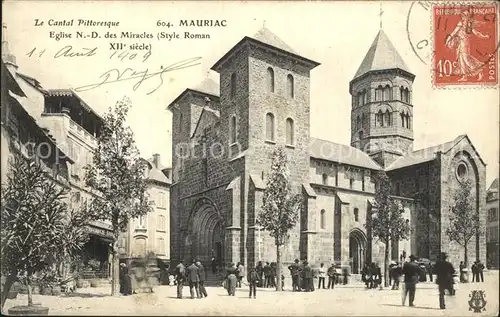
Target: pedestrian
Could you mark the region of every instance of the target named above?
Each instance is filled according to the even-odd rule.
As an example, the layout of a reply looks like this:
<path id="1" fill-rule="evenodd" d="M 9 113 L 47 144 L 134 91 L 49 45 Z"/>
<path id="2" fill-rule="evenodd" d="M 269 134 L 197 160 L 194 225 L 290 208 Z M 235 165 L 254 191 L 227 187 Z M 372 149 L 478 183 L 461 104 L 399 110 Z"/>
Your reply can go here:
<path id="1" fill-rule="evenodd" d="M 319 270 L 319 274 L 318 289 L 322 289 L 320 288 L 326 289 L 325 284 L 325 282 L 327 270 L 324 266 L 324 263 L 321 263 L 320 266 Z"/>
<path id="2" fill-rule="evenodd" d="M 275 288 L 277 287 L 276 283 L 277 275 L 277 264 L 274 262 L 272 262 L 270 266 L 271 267 L 270 272 L 270 276 L 271 288 Z"/>
<path id="3" fill-rule="evenodd" d="M 361 275 L 362 280 L 365 284 L 366 288 L 368 289 L 370 288 L 371 280 L 371 271 L 369 266 L 366 262 L 362 270 L 362 277 Z"/>
<path id="4" fill-rule="evenodd" d="M 434 267 L 431 261 L 428 266 L 428 270 L 429 278 L 430 282 L 433 282 Z"/>
<path id="5" fill-rule="evenodd" d="M 350 275 L 349 272 L 349 266 L 348 268 L 347 266 L 342 269 L 343 279 L 343 285 L 347 285 L 348 283 L 348 276 Z"/>
<path id="6" fill-rule="evenodd" d="M 208 296 L 207 293 L 204 283 L 207 278 L 207 273 L 204 267 L 200 261 L 197 261 L 196 264 L 198 268 L 198 269 L 199 289 L 201 298 L 205 298 Z"/>
<path id="7" fill-rule="evenodd" d="M 466 278 L 467 270 L 466 266 L 462 260 L 459 265 L 460 277 L 460 283 L 465 283 L 467 279 Z"/>
<path id="8" fill-rule="evenodd" d="M 186 268 L 183 263 L 185 261 L 181 261 L 176 267 L 176 274 L 177 294 L 177 298 L 182 299 L 183 295 L 183 288 L 186 275 Z"/>
<path id="9" fill-rule="evenodd" d="M 268 261 L 265 265 L 263 268 L 264 280 L 264 288 L 269 288 L 271 284 L 271 268 Z"/>
<path id="10" fill-rule="evenodd" d="M 217 261 L 215 257 L 212 257 L 211 260 L 211 264 L 212 274 L 214 274 L 215 275 L 217 271 Z"/>
<path id="11" fill-rule="evenodd" d="M 254 299 L 256 298 L 256 287 L 260 277 L 259 276 L 255 268 L 250 268 L 247 276 L 247 280 L 249 284 L 249 298 L 252 298 L 252 294 Z"/>
<path id="12" fill-rule="evenodd" d="M 297 259 L 295 259 L 294 263 L 291 264 L 288 268 L 290 272 L 290 274 L 292 278 L 292 290 L 293 292 L 298 291 L 300 291 L 299 277 L 300 271 L 299 264 L 299 260 Z"/>
<path id="13" fill-rule="evenodd" d="M 401 265 L 398 263 L 395 264 L 397 265 L 393 267 L 393 273 L 392 271 L 393 281 L 392 290 L 398 290 L 399 288 L 400 280 L 403 273 Z"/>
<path id="14" fill-rule="evenodd" d="M 131 295 L 132 293 L 131 277 L 127 266 L 125 263 L 121 263 L 120 266 L 120 274 L 119 278 L 120 286 L 120 291 L 124 296 Z"/>
<path id="15" fill-rule="evenodd" d="M 328 284 L 327 288 L 330 289 L 334 289 L 335 279 L 335 267 L 333 263 L 332 263 L 330 267 L 329 267 L 327 271 L 328 279 Z"/>
<path id="16" fill-rule="evenodd" d="M 388 269 L 389 275 L 388 273 L 389 279 L 389 286 L 393 285 L 392 284 L 393 276 L 392 272 L 393 274 L 393 269 L 396 265 L 396 262 L 395 261 L 391 261 L 390 265 L 389 265 Z"/>
<path id="17" fill-rule="evenodd" d="M 402 304 L 404 307 L 406 298 L 409 292 L 409 306 L 412 307 L 414 306 L 414 301 L 416 293 L 416 284 L 418 283 L 421 272 L 419 265 L 416 263 L 417 257 L 410 255 L 410 262 L 405 263 L 403 267 L 404 281 L 404 287 Z"/>
<path id="18" fill-rule="evenodd" d="M 484 277 L 483 273 L 485 266 L 481 262 L 479 259 L 477 262 L 477 272 L 478 276 L 477 280 L 479 283 L 479 276 L 481 280 L 481 282 L 484 282 Z"/>
<path id="19" fill-rule="evenodd" d="M 194 294 L 196 290 L 196 296 L 197 298 L 201 298 L 199 290 L 199 269 L 197 265 L 196 266 L 196 261 L 194 258 L 191 265 L 187 267 L 187 277 L 190 289 L 190 293 L 191 299 L 194 299 Z"/>
<path id="20" fill-rule="evenodd" d="M 308 292 L 312 291 L 313 289 L 313 273 L 312 269 L 309 265 L 307 261 L 305 261 L 304 264 L 303 271 L 303 275 L 305 291 Z"/>
<path id="21" fill-rule="evenodd" d="M 242 280 L 245 275 L 245 268 L 242 262 L 238 262 L 237 267 L 237 287 L 241 288 L 241 284 Z"/>
<path id="22" fill-rule="evenodd" d="M 234 263 L 230 263 L 230 264 L 227 270 L 227 285 L 228 295 L 231 296 L 235 296 L 235 292 L 237 280 L 236 273 L 237 275 L 237 269 Z"/>
<path id="23" fill-rule="evenodd" d="M 454 296 L 453 283 L 454 283 L 453 278 L 454 273 L 455 275 L 455 270 L 452 264 L 447 261 L 447 254 L 443 252 L 441 255 L 440 260 L 436 263 L 435 268 L 435 272 L 437 276 L 436 279 L 436 283 L 438 284 L 439 292 L 439 301 L 440 309 L 446 309 L 444 296 L 445 294 L 445 290 L 448 290 L 450 296 Z"/>
<path id="24" fill-rule="evenodd" d="M 264 285 L 264 279 L 263 266 L 262 261 L 259 261 L 255 269 L 256 269 L 257 274 L 259 277 L 259 279 L 257 285 L 259 287 L 263 287 Z"/>
<path id="25" fill-rule="evenodd" d="M 473 274 L 472 282 L 479 282 L 479 276 L 478 272 L 477 261 L 474 261 L 473 265 L 471 266 L 472 276 Z"/>

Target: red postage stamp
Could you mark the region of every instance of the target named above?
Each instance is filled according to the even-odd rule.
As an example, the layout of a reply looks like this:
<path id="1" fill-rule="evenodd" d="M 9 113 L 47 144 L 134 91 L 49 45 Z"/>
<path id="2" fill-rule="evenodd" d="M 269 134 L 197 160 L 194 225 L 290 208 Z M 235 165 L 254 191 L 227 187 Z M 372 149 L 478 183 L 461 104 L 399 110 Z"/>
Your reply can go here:
<path id="1" fill-rule="evenodd" d="M 495 3 L 477 3 L 465 5 L 439 5 L 433 6 L 433 29 L 434 43 L 433 74 L 433 82 L 436 87 L 471 85 L 492 86 L 497 87 L 498 80 L 498 9 Z"/>

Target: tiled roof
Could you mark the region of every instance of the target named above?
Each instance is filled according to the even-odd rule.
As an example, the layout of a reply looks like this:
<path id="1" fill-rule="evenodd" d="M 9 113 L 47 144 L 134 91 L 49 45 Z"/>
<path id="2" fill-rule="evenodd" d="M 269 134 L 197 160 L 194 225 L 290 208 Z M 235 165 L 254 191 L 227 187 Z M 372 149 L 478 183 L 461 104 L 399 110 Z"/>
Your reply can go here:
<path id="1" fill-rule="evenodd" d="M 87 111 L 94 114 L 96 117 L 102 121 L 104 120 L 100 114 L 98 113 L 83 100 L 73 89 L 48 89 L 45 93 L 49 96 L 56 96 L 73 97 L 77 99 L 80 103 L 81 106 Z"/>
<path id="2" fill-rule="evenodd" d="M 168 184 L 171 184 L 171 180 L 167 178 L 167 176 L 161 171 L 165 169 L 163 166 L 158 166 L 158 168 L 156 167 L 154 162 L 152 158 L 147 162 L 150 164 L 151 168 L 149 171 L 148 175 L 148 179 Z"/>
<path id="3" fill-rule="evenodd" d="M 387 171 L 394 170 L 431 161 L 436 158 L 436 153 L 440 151 L 444 153 L 448 152 L 455 145 L 463 138 L 467 135 L 461 135 L 451 141 L 434 146 L 414 151 L 398 159 L 388 166 L 385 170 Z"/>
<path id="4" fill-rule="evenodd" d="M 492 183 L 489 188 L 488 191 L 489 192 L 498 192 L 499 183 L 499 179 L 497 177 Z"/>
<path id="5" fill-rule="evenodd" d="M 381 167 L 366 154 L 360 150 L 353 147 L 315 138 L 311 138 L 310 146 L 309 150 L 311 157 L 331 161 L 354 166 L 375 170 L 381 170 Z"/>
<path id="6" fill-rule="evenodd" d="M 268 29 L 264 27 L 258 31 L 252 38 L 261 42 L 292 53 L 297 54 L 295 51 L 282 40 Z"/>
<path id="7" fill-rule="evenodd" d="M 369 49 L 353 79 L 355 79 L 371 71 L 398 68 L 410 73 L 409 69 L 383 30 L 380 30 Z"/>
<path id="8" fill-rule="evenodd" d="M 194 88 L 191 89 L 193 90 L 207 94 L 217 96 L 217 98 L 220 94 L 220 90 L 219 86 L 216 82 L 209 78 L 207 78 L 204 80 L 198 85 Z"/>

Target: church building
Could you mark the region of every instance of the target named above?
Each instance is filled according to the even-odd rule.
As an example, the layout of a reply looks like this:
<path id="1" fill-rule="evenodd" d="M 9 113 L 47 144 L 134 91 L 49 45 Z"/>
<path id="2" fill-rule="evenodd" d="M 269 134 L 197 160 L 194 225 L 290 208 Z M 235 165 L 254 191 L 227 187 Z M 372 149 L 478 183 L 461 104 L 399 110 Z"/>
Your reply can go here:
<path id="1" fill-rule="evenodd" d="M 455 188 L 465 179 L 472 180 L 474 205 L 481 216 L 481 225 L 485 226 L 485 165 L 466 134 L 443 144 L 419 150 L 414 149 L 413 83 L 415 78 L 383 30 L 379 31 L 349 86 L 352 101 L 350 146 L 314 138 L 310 134 L 310 89 L 311 71 L 321 64 L 297 53 L 269 30 L 263 27 L 254 37 L 244 37 L 210 68 L 220 74 L 219 84 L 207 79 L 197 86 L 185 90 L 168 106 L 173 115 L 172 144 L 173 164 L 170 206 L 171 214 L 171 257 L 174 262 L 195 257 L 206 263 L 213 257 L 222 263 L 242 261 L 246 265 L 255 265 L 259 260 L 272 262 L 277 258 L 274 240 L 256 224 L 256 218 L 263 203 L 263 193 L 273 150 L 279 146 L 284 147 L 289 159 L 289 167 L 293 190 L 303 195 L 304 203 L 297 225 L 283 251 L 283 262 L 287 264 L 299 257 L 317 265 L 321 262 L 349 265 L 352 273 L 358 273 L 366 262 L 383 263 L 384 245 L 364 226 L 372 217 L 375 188 L 374 173 L 385 170 L 392 182 L 392 193 L 404 206 L 405 216 L 411 227 L 411 237 L 390 247 L 391 259 L 399 260 L 412 254 L 433 260 L 443 251 L 448 252 L 454 265 L 463 259 L 463 248 L 449 241 L 445 231 L 449 222 L 449 211 Z M 486 237 L 482 234 L 471 241 L 469 259 L 486 260 Z"/>

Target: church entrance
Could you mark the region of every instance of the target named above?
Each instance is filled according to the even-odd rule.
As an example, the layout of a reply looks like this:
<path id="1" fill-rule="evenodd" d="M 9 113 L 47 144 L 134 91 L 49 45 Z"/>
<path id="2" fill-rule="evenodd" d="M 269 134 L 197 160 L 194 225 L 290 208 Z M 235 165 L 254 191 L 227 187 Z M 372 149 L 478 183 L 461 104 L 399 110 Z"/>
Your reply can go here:
<path id="1" fill-rule="evenodd" d="M 351 269 L 352 274 L 360 274 L 365 264 L 366 258 L 366 250 L 367 242 L 366 235 L 359 229 L 352 229 L 349 235 L 349 254 Z"/>
<path id="2" fill-rule="evenodd" d="M 222 219 L 213 203 L 207 199 L 202 199 L 196 204 L 192 214 L 191 214 L 188 227 L 188 237 L 186 240 L 190 242 L 186 244 L 188 255 L 192 258 L 196 258 L 206 265 L 210 265 L 213 256 L 219 264 L 224 262 L 224 227 L 222 221 Z M 187 259 L 185 260 L 189 261 L 192 259 Z"/>

